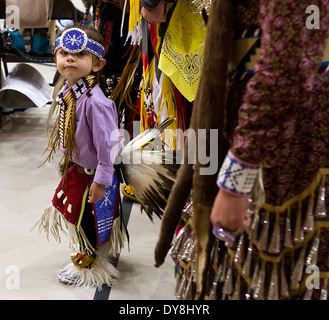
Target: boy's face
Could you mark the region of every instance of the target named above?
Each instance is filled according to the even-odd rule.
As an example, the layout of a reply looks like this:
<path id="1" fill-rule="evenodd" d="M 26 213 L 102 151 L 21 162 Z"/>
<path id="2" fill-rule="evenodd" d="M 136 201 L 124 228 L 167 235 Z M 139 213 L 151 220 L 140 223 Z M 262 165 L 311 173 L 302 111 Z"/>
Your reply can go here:
<path id="1" fill-rule="evenodd" d="M 93 59 L 93 54 L 85 50 L 77 53 L 70 53 L 61 48 L 56 51 L 56 65 L 59 73 L 64 76 L 67 80 L 69 86 L 70 86 L 77 82 L 81 78 L 91 74 L 92 72 L 96 72 L 101 69 L 104 65 L 101 61 L 105 59 Z M 101 67 L 99 64 L 101 63 Z M 99 60 L 96 62 L 94 61 Z"/>

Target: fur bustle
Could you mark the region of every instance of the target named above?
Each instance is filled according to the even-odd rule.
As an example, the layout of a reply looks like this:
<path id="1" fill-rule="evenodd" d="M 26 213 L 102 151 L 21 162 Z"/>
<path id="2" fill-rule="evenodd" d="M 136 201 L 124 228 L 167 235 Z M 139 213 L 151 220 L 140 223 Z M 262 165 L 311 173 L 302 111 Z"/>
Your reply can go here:
<path id="1" fill-rule="evenodd" d="M 205 46 L 204 57 L 204 62 L 200 82 L 200 93 L 199 102 L 200 106 L 206 106 L 209 108 L 198 108 L 198 129 L 207 129 L 207 142 L 208 149 L 210 144 L 210 129 L 218 129 L 219 134 L 218 145 L 218 169 L 220 168 L 223 157 L 223 141 L 224 123 L 228 64 L 231 51 L 231 46 L 233 39 L 233 3 L 229 0 L 222 0 L 212 2 L 209 16 Z M 200 174 L 200 169 L 208 165 L 203 165 L 197 160 L 193 176 L 193 223 L 197 247 L 198 260 L 197 263 L 197 291 L 200 298 L 203 298 L 205 287 L 207 281 L 205 273 L 207 269 L 207 264 L 209 261 L 211 232 L 210 215 L 213 203 L 218 190 L 216 183 L 218 171 L 212 175 L 204 175 Z M 197 146 L 197 155 L 198 153 L 198 144 Z"/>

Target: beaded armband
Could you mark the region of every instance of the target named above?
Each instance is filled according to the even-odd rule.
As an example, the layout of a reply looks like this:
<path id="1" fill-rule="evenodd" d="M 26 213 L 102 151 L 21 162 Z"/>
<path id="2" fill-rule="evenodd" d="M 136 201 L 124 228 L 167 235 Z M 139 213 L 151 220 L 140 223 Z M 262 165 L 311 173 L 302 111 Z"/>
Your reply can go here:
<path id="1" fill-rule="evenodd" d="M 260 166 L 258 165 L 254 165 L 243 162 L 237 158 L 229 151 L 226 156 L 223 163 L 217 178 L 217 182 L 220 188 L 223 188 L 231 193 L 235 195 L 242 196 L 248 196 L 251 192 L 254 184 L 257 177 Z"/>

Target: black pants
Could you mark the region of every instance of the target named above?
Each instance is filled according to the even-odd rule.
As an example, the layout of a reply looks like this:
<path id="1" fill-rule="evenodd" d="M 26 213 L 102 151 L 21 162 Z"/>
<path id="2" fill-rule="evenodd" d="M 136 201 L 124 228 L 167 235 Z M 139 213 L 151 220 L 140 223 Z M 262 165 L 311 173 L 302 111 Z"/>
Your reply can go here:
<path id="1" fill-rule="evenodd" d="M 81 222 L 81 226 L 87 238 L 92 246 L 96 249 L 97 241 L 96 231 L 95 220 L 93 212 L 93 208 L 92 204 L 86 201 L 85 205 L 85 209 L 83 215 L 82 221 Z"/>

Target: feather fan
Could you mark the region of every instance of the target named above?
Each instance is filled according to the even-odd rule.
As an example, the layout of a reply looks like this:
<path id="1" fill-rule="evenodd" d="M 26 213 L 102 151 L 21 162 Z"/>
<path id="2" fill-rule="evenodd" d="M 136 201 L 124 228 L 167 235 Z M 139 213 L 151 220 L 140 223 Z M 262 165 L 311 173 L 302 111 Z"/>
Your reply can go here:
<path id="1" fill-rule="evenodd" d="M 170 192 L 175 180 L 176 175 L 179 165 L 176 160 L 176 150 L 163 150 L 160 135 L 175 119 L 173 118 L 168 118 L 156 127 L 152 125 L 129 142 L 123 149 L 119 156 L 119 166 L 122 177 L 126 184 L 130 185 L 138 201 L 141 205 L 141 209 L 146 212 L 151 221 L 153 221 L 153 212 L 161 219 Z"/>

